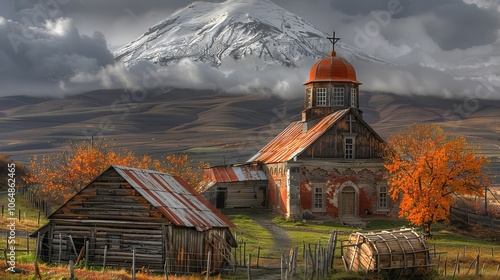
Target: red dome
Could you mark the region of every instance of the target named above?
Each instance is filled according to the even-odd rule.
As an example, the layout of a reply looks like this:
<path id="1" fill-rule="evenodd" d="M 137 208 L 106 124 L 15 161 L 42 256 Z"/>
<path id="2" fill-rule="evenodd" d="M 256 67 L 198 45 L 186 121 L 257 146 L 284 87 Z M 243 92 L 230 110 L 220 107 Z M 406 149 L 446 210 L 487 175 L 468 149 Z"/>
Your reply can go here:
<path id="1" fill-rule="evenodd" d="M 361 84 L 356 78 L 356 73 L 354 67 L 346 60 L 342 58 L 336 56 L 336 52 L 332 51 L 330 56 L 322 59 L 312 66 L 310 73 L 310 76 L 308 81 L 303 84 L 306 85 L 313 82 L 351 82 L 357 84 Z"/>

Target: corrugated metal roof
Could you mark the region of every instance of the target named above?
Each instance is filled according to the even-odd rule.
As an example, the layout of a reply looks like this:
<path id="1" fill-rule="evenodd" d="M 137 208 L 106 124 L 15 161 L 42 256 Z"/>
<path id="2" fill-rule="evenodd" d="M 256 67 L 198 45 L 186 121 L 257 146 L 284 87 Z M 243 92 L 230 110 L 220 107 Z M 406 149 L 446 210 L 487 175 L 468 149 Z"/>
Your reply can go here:
<path id="1" fill-rule="evenodd" d="M 316 124 L 304 131 L 303 130 L 303 123 L 299 121 L 291 123 L 288 127 L 250 159 L 247 161 L 250 162 L 275 163 L 288 161 L 299 155 L 303 151 L 313 143 L 332 126 L 350 112 L 350 109 L 343 109 L 335 112 L 319 120 Z"/>
<path id="2" fill-rule="evenodd" d="M 224 166 L 218 166 L 210 168 L 211 180 L 217 182 L 232 182 L 251 181 L 268 180 L 264 172 L 256 167 L 250 166 L 232 166 L 228 167 Z"/>
<path id="3" fill-rule="evenodd" d="M 193 227 L 200 231 L 216 227 L 232 227 L 235 225 L 224 216 L 181 178 L 164 173 L 150 170 L 145 170 L 119 166 L 112 166 L 126 181 L 163 214 L 176 226 Z"/>

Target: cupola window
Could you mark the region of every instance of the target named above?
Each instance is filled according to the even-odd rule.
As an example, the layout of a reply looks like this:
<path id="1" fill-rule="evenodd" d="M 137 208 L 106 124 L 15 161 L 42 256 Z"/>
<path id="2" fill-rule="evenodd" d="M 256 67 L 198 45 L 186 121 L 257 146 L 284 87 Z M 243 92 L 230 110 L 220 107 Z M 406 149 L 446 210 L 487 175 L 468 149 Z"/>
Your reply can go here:
<path id="1" fill-rule="evenodd" d="M 306 108 L 310 108 L 312 105 L 312 88 L 308 88 L 306 91 L 306 102 L 305 106 Z"/>
<path id="2" fill-rule="evenodd" d="M 344 88 L 342 87 L 334 87 L 334 100 L 333 105 L 336 106 L 344 106 Z"/>
<path id="3" fill-rule="evenodd" d="M 325 88 L 317 88 L 316 91 L 316 106 L 327 106 L 327 89 Z"/>
<path id="4" fill-rule="evenodd" d="M 350 94 L 351 98 L 350 96 L 351 107 L 357 107 L 356 104 L 357 102 L 356 98 L 357 96 L 357 92 L 356 88 L 351 88 Z"/>

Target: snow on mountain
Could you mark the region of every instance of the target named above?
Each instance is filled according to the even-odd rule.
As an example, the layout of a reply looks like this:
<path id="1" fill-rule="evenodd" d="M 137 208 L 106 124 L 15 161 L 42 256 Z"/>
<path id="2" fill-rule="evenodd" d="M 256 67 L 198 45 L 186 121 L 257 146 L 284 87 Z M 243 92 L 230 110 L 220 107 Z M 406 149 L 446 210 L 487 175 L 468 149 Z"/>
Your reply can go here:
<path id="1" fill-rule="evenodd" d="M 296 68 L 296 62 L 303 56 L 318 58 L 323 57 L 328 54 L 332 47 L 327 34 L 317 29 L 311 24 L 300 17 L 287 11 L 268 0 L 228 0 L 222 3 L 197 2 L 177 11 L 167 18 L 150 28 L 141 36 L 115 53 L 116 60 L 121 61 L 130 66 L 144 60 L 163 66 L 177 62 L 185 57 L 214 66 L 219 66 L 224 58 L 231 57 L 236 60 L 252 56 L 260 58 L 264 65 L 282 65 Z M 350 59 L 384 62 L 379 59 L 365 54 L 346 44 L 339 42 L 336 46 L 336 50 L 340 56 Z"/>

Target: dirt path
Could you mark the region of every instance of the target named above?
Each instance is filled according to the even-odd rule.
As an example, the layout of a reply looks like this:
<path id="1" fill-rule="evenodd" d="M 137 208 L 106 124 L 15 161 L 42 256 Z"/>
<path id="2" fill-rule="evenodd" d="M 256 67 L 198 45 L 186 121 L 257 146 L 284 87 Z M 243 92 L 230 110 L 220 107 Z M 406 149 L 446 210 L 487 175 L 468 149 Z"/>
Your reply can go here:
<path id="1" fill-rule="evenodd" d="M 290 237 L 283 228 L 277 225 L 272 222 L 267 218 L 258 216 L 260 217 L 255 216 L 251 218 L 258 224 L 270 232 L 273 237 L 274 245 L 274 249 L 278 250 L 282 250 L 286 248 L 291 248 L 293 244 L 291 239 Z"/>

